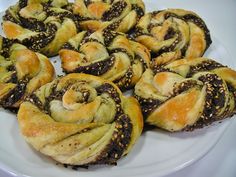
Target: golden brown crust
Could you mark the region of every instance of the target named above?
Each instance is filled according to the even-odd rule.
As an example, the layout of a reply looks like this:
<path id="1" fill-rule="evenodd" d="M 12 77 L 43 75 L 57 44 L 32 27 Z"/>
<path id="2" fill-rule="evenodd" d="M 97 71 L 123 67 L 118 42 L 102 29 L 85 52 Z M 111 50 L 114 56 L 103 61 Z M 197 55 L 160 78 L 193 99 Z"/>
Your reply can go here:
<path id="1" fill-rule="evenodd" d="M 37 150 L 63 164 L 76 165 L 109 164 L 114 164 L 120 158 L 128 153 L 137 140 L 141 133 L 143 126 L 141 110 L 137 102 L 134 98 L 128 98 L 124 97 L 116 85 L 111 82 L 102 79 L 95 76 L 84 74 L 77 74 L 69 74 L 63 77 L 43 86 L 31 95 L 21 106 L 17 116 L 22 134 L 28 143 L 32 145 Z"/>
<path id="2" fill-rule="evenodd" d="M 125 90 L 133 87 L 137 82 L 140 78 L 145 69 L 149 67 L 150 58 L 150 54 L 147 48 L 141 44 L 127 39 L 125 35 L 120 33 L 103 31 L 97 31 L 89 35 L 85 32 L 80 32 L 66 43 L 62 48 L 59 53 L 62 62 L 62 66 L 63 70 L 67 73 L 85 73 L 95 75 L 112 81 L 118 85 L 118 87 Z"/>
<path id="3" fill-rule="evenodd" d="M 3 30 L 7 37 L 11 39 L 16 39 L 24 45 L 33 50 L 38 51 L 48 56 L 55 56 L 58 52 L 62 45 L 70 38 L 77 33 L 77 28 L 78 24 L 77 21 L 71 12 L 67 10 L 68 2 L 55 0 L 53 1 L 25 1 L 28 3 L 24 4 L 19 3 L 15 5 L 10 7 L 6 12 L 3 18 Z"/>
<path id="4" fill-rule="evenodd" d="M 140 0 L 131 0 L 108 1 L 106 2 L 94 1 L 76 0 L 74 4 L 73 5 L 73 13 L 75 14 L 79 17 L 80 21 L 80 25 L 83 30 L 87 30 L 92 31 L 100 30 L 105 28 L 111 30 L 122 32 L 126 33 L 127 32 L 134 27 L 139 18 L 144 15 L 145 10 L 144 3 Z"/>
<path id="5" fill-rule="evenodd" d="M 36 53 L 19 44 L 15 43 L 11 40 L 5 39 L 7 38 L 0 37 L 1 42 L 0 51 L 0 65 L 1 63 L 0 72 L 0 83 L 1 87 L 0 92 L 0 103 L 2 107 L 9 108 L 18 108 L 21 103 L 26 96 L 34 91 L 41 86 L 47 83 L 52 81 L 54 77 L 54 69 L 48 58 L 42 55 L 43 54 Z"/>
<path id="6" fill-rule="evenodd" d="M 191 130 L 208 125 L 215 121 L 229 117 L 235 113 L 236 107 L 236 79 L 236 72 L 233 70 L 220 64 L 213 60 L 205 58 L 185 59 L 173 60 L 167 57 L 166 60 L 159 61 L 159 65 L 155 65 L 154 70 L 147 69 L 135 87 L 135 94 L 142 108 L 146 123 L 162 128 L 169 131 L 179 131 L 184 129 Z"/>
<path id="7" fill-rule="evenodd" d="M 210 36 L 209 30 L 204 22 L 195 12 L 188 11 L 181 9 L 167 9 L 160 11 L 155 11 L 144 15 L 137 24 L 133 34 L 132 35 L 135 40 L 143 44 L 152 51 L 153 57 L 157 57 L 164 53 L 169 52 L 173 52 L 180 51 L 182 58 L 192 58 L 201 57 L 212 42 Z"/>

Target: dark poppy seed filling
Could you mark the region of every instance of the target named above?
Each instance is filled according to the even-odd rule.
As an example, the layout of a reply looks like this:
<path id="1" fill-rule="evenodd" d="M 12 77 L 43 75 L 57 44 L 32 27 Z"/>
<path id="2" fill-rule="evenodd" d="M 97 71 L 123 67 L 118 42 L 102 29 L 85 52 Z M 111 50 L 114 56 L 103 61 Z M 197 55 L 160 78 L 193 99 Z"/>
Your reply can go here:
<path id="1" fill-rule="evenodd" d="M 98 40 L 93 38 L 85 37 L 80 44 L 80 46 L 84 45 L 86 43 L 91 42 L 95 42 L 100 44 L 103 45 L 103 43 L 99 41 Z"/>
<path id="2" fill-rule="evenodd" d="M 188 21 L 193 23 L 199 27 L 204 31 L 205 35 L 206 45 L 206 50 L 209 47 L 212 42 L 210 35 L 210 33 L 206 25 L 201 18 L 198 17 L 192 14 L 187 14 L 183 16 L 179 16 L 173 13 L 169 12 L 165 14 L 165 19 L 168 19 L 169 17 L 173 17 L 181 19 L 185 21 Z M 160 11 L 156 13 L 162 12 Z"/>
<path id="3" fill-rule="evenodd" d="M 107 72 L 114 64 L 115 63 L 114 56 L 109 57 L 108 59 L 101 61 L 93 63 L 87 66 L 80 66 L 73 71 L 72 72 L 78 73 L 82 73 L 91 74 L 97 76 L 99 76 Z M 64 72 L 68 73 L 67 72 L 66 69 Z"/>
<path id="4" fill-rule="evenodd" d="M 233 87 L 232 84 L 231 84 L 228 82 L 226 83 L 229 91 L 233 94 L 234 98 L 235 105 L 234 109 L 235 111 L 234 112 L 236 113 L 236 88 Z"/>
<path id="5" fill-rule="evenodd" d="M 176 73 L 172 71 L 168 68 L 163 67 L 163 65 L 154 65 L 153 68 L 154 75 L 155 74 L 163 72 L 169 72 Z"/>
<path id="6" fill-rule="evenodd" d="M 47 30 L 46 32 L 38 33 L 37 35 L 33 36 L 31 36 L 30 38 L 26 38 L 21 42 L 25 45 L 30 49 L 34 51 L 38 51 L 42 48 L 46 46 L 54 39 L 55 35 L 55 33 L 57 29 L 56 25 L 52 24 L 48 23 L 50 24 L 45 25 L 47 26 Z"/>
<path id="7" fill-rule="evenodd" d="M 206 45 L 206 50 L 209 47 L 212 42 L 210 35 L 210 32 L 206 25 L 202 20 L 202 19 L 198 17 L 191 14 L 188 14 L 182 17 L 185 19 L 185 20 L 190 21 L 194 23 L 201 28 L 202 28 L 203 32 L 204 30 L 205 35 Z"/>
<path id="8" fill-rule="evenodd" d="M 142 63 L 143 69 L 144 70 L 146 70 L 148 68 L 148 64 L 141 58 L 141 56 L 135 54 L 135 59 L 140 61 Z"/>
<path id="9" fill-rule="evenodd" d="M 103 93 L 107 93 L 108 94 L 112 97 L 117 105 L 120 105 L 121 103 L 120 97 L 118 92 L 116 90 L 111 84 L 107 83 L 104 84 L 96 88 L 97 93 L 100 95 Z M 117 109 L 117 112 L 120 112 L 121 110 L 122 109 Z"/>
<path id="10" fill-rule="evenodd" d="M 125 8 L 126 8 L 127 4 L 125 1 L 121 0 L 122 1 L 118 1 L 112 4 L 111 8 L 104 12 L 101 19 L 103 21 L 110 21 L 114 19 L 115 18 L 119 17 L 122 13 Z"/>
<path id="11" fill-rule="evenodd" d="M 11 78 L 5 83 L 15 83 L 15 85 L 18 81 L 16 71 L 14 71 L 14 72 L 11 76 Z"/>
<path id="12" fill-rule="evenodd" d="M 135 94 L 134 96 L 138 101 L 141 107 L 143 115 L 144 115 L 144 118 L 147 118 L 156 108 L 160 106 L 163 102 L 159 100 L 150 98 L 143 98 Z"/>
<path id="13" fill-rule="evenodd" d="M 209 71 L 219 68 L 224 67 L 223 65 L 212 60 L 206 60 L 208 61 L 204 61 L 199 64 L 191 66 L 190 65 L 190 70 L 189 68 L 190 72 L 187 75 L 187 77 L 190 77 L 196 73 L 203 71 Z"/>
<path id="14" fill-rule="evenodd" d="M 175 41 L 169 46 L 165 46 L 161 48 L 158 52 L 151 51 L 151 57 L 154 58 L 158 57 L 159 56 L 164 53 L 174 51 L 178 43 L 182 41 L 182 36 L 180 32 L 176 32 L 175 35 L 177 35 L 177 37 Z"/>
<path id="15" fill-rule="evenodd" d="M 145 13 L 142 7 L 141 7 L 136 4 L 132 4 L 132 10 L 135 10 L 137 14 L 138 18 L 138 19 L 142 17 L 142 15 L 143 17 Z"/>
<path id="16" fill-rule="evenodd" d="M 0 52 L 0 56 L 1 55 L 6 58 L 8 58 L 10 54 L 10 52 L 9 54 L 11 46 L 18 40 L 6 39 L 8 38 L 2 38 L 2 46 L 0 48 L 1 48 Z"/>
<path id="17" fill-rule="evenodd" d="M 112 55 L 114 53 L 120 53 L 118 52 L 124 53 L 128 56 L 131 62 L 132 65 L 133 63 L 133 56 L 130 54 L 129 54 L 127 50 L 123 48 L 114 48 L 116 49 L 109 50 L 109 54 Z"/>
<path id="18" fill-rule="evenodd" d="M 6 10 L 6 12 L 4 16 L 3 17 L 4 22 L 5 21 L 9 21 L 15 23 L 19 25 L 21 25 L 20 21 L 18 20 L 20 19 L 15 18 L 10 11 L 11 10 Z"/>
<path id="19" fill-rule="evenodd" d="M 133 87 L 131 84 L 132 79 L 133 75 L 133 73 L 132 68 L 129 68 L 126 73 L 122 77 L 117 79 L 113 81 L 121 90 L 125 90 L 130 89 Z"/>
<path id="20" fill-rule="evenodd" d="M 90 0 L 84 0 L 84 4 L 87 6 L 88 6 L 93 2 Z"/>
<path id="21" fill-rule="evenodd" d="M 110 31 L 106 29 L 104 31 L 103 29 L 104 42 L 106 46 L 109 46 L 111 42 L 112 44 L 112 42 L 116 36 L 117 37 L 119 34 L 119 33 L 112 31 Z"/>
<path id="22" fill-rule="evenodd" d="M 171 27 L 169 28 L 168 28 L 167 32 L 164 37 L 164 40 L 167 40 L 173 38 L 176 33 L 176 31 Z"/>
<path id="23" fill-rule="evenodd" d="M 43 22 L 33 18 L 26 18 L 19 16 L 20 22 L 21 20 L 21 25 L 30 30 L 33 30 L 37 32 L 45 31 L 46 29 L 46 27 L 44 23 Z"/>
<path id="24" fill-rule="evenodd" d="M 44 108 L 43 104 L 38 97 L 34 94 L 33 94 L 29 96 L 24 100 L 28 101 L 33 104 L 41 110 L 44 110 Z"/>
<path id="25" fill-rule="evenodd" d="M 202 115 L 198 121 L 192 126 L 187 127 L 186 130 L 191 131 L 197 128 L 202 128 L 205 126 L 209 125 L 215 121 L 220 120 L 222 117 L 222 115 L 218 115 L 219 111 L 225 106 L 226 95 L 225 93 L 226 91 L 223 86 L 223 80 L 220 78 L 215 74 L 206 74 L 208 75 L 204 75 L 199 78 L 198 79 L 203 82 L 206 86 L 206 91 L 205 106 Z"/>
<path id="26" fill-rule="evenodd" d="M 116 165 L 116 161 L 121 158 L 122 155 L 127 148 L 129 143 L 130 143 L 131 137 L 132 128 L 133 128 L 129 118 L 128 115 L 124 114 L 119 114 L 121 115 L 116 115 L 116 122 L 115 120 L 116 125 L 115 127 L 116 129 L 112 136 L 112 140 L 111 141 L 107 146 L 101 155 L 95 160 L 96 164 L 111 164 Z"/>
<path id="27" fill-rule="evenodd" d="M 200 87 L 200 86 L 197 82 L 196 80 L 187 80 L 183 82 L 176 87 L 176 84 L 174 87 L 173 93 L 172 97 L 174 97 L 182 93 L 187 91 L 192 88 L 198 86 L 196 87 Z"/>
<path id="28" fill-rule="evenodd" d="M 19 6 L 21 9 L 27 6 L 28 2 L 28 0 L 19 0 Z"/>
<path id="29" fill-rule="evenodd" d="M 66 43 L 62 46 L 62 49 L 66 49 L 76 51 L 78 52 L 78 49 L 77 49 L 72 45 L 68 42 Z"/>
<path id="30" fill-rule="evenodd" d="M 121 20 L 119 20 L 111 24 L 106 27 L 106 30 L 115 31 L 119 26 L 121 22 Z"/>
<path id="31" fill-rule="evenodd" d="M 8 93 L 3 100 L 0 101 L 0 104 L 5 108 L 10 107 L 16 103 L 18 101 L 24 96 L 27 84 L 29 80 L 27 79 L 29 78 L 25 78 L 25 79 L 18 81 L 17 86 Z"/>

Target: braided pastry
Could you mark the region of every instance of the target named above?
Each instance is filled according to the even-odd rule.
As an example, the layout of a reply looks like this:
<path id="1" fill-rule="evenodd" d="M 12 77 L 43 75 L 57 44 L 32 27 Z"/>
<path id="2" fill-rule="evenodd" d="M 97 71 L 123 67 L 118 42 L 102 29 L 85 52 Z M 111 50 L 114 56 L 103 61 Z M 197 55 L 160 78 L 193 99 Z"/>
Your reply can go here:
<path id="1" fill-rule="evenodd" d="M 11 39 L 17 39 L 21 43 L 26 46 L 30 49 L 34 51 L 38 51 L 48 56 L 52 56 L 56 55 L 63 44 L 68 41 L 68 39 L 75 35 L 77 32 L 77 27 L 78 25 L 71 11 L 66 10 L 66 6 L 70 6 L 66 0 L 21 0 L 15 5 L 10 7 L 6 12 L 3 18 L 3 30 L 7 37 Z"/>
<path id="2" fill-rule="evenodd" d="M 205 58 L 198 58 L 194 59 L 184 59 L 173 61 L 172 62 L 156 66 L 153 70 L 148 69 L 143 75 L 142 77 L 135 87 L 135 94 L 142 108 L 143 113 L 147 123 L 171 131 L 178 131 L 183 129 L 190 130 L 208 125 L 215 121 L 232 116 L 236 110 L 236 71 L 233 70 L 213 60 Z"/>
<path id="3" fill-rule="evenodd" d="M 54 76 L 54 71 L 53 67 L 48 58 L 39 53 L 35 53 L 27 49 L 26 47 L 16 43 L 12 40 L 7 39 L 0 36 L 0 106 L 7 108 L 18 108 L 20 104 L 26 96 L 30 94 L 35 90 L 41 86 L 47 83 L 52 81 Z"/>
<path id="4" fill-rule="evenodd" d="M 106 28 L 110 30 L 122 32 L 126 32 L 136 25 L 136 23 L 140 17 L 144 15 L 145 9 L 144 3 L 140 0 L 105 0 L 107 1 L 99 0 L 76 0 L 73 6 L 73 13 L 77 15 L 78 19 L 79 19 L 81 28 L 85 30 L 96 31 L 96 30 Z"/>
<path id="5" fill-rule="evenodd" d="M 21 131 L 27 142 L 31 144 L 34 148 L 42 153 L 51 157 L 60 163 L 72 165 L 112 164 L 116 163 L 118 159 L 125 155 L 129 152 L 141 133 L 143 125 L 143 121 L 141 111 L 137 101 L 133 97 L 128 98 L 124 97 L 116 85 L 110 82 L 95 76 L 84 74 L 78 74 L 74 73 L 65 76 L 43 86 L 28 98 L 28 100 L 21 104 L 18 114 L 18 119 Z"/>
<path id="6" fill-rule="evenodd" d="M 63 47 L 59 52 L 62 62 L 62 66 L 63 70 L 67 73 L 72 73 L 74 72 L 90 74 L 100 76 L 105 79 L 112 81 L 117 84 L 119 88 L 123 89 L 127 89 L 133 87 L 141 77 L 145 69 L 149 67 L 150 58 L 150 54 L 146 47 L 136 42 L 127 39 L 126 36 L 120 33 L 105 30 L 103 31 L 97 31 L 91 34 L 84 31 L 79 33 L 71 39 Z"/>
<path id="7" fill-rule="evenodd" d="M 193 12 L 180 9 L 166 9 L 168 10 L 156 11 L 149 13 L 145 14 L 140 20 L 137 25 L 135 29 L 131 35 L 135 40 L 141 43 L 147 47 L 152 51 L 152 58 L 157 57 L 164 53 L 173 52 L 180 52 L 182 58 L 194 58 L 201 57 L 210 45 L 212 41 L 211 40 L 210 33 L 206 25 L 202 19 L 198 15 Z"/>

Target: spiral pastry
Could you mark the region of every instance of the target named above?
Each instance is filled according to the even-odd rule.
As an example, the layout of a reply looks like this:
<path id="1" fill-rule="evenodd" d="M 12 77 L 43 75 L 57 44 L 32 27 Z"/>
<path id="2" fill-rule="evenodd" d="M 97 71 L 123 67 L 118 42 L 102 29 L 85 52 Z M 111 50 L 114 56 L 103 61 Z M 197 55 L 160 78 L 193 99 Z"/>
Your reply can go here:
<path id="1" fill-rule="evenodd" d="M 72 13 L 66 8 L 69 8 L 69 3 L 65 0 L 21 0 L 15 5 L 10 7 L 6 12 L 3 18 L 3 30 L 7 37 L 11 39 L 17 39 L 21 43 L 26 46 L 30 49 L 34 51 L 40 52 L 48 56 L 52 56 L 56 55 L 63 44 L 70 38 L 77 33 L 78 24 Z"/>
<path id="2" fill-rule="evenodd" d="M 135 95 L 141 105 L 143 114 L 146 119 L 146 123 L 165 129 L 169 131 L 192 130 L 196 128 L 201 128 L 214 122 L 231 116 L 236 112 L 236 71 L 233 70 L 213 60 L 205 58 L 197 58 L 195 59 L 183 59 L 156 66 L 153 70 L 148 69 L 143 75 L 142 77 L 135 87 Z"/>
<path id="3" fill-rule="evenodd" d="M 198 15 L 193 12 L 180 9 L 166 9 L 168 10 L 155 11 L 151 13 L 146 14 L 141 18 L 136 27 L 131 34 L 134 39 L 144 45 L 152 51 L 152 58 L 157 57 L 164 53 L 173 52 L 180 52 L 182 58 L 194 58 L 201 57 L 210 45 L 212 43 L 209 30 L 204 22 Z"/>
<path id="4" fill-rule="evenodd" d="M 91 34 L 84 31 L 79 33 L 67 42 L 59 52 L 61 58 L 63 70 L 67 73 L 83 73 L 95 75 L 114 82 L 120 88 L 123 90 L 128 89 L 134 86 L 141 77 L 145 69 L 149 67 L 150 58 L 150 54 L 146 47 L 136 42 L 127 39 L 125 35 L 120 33 L 105 30 L 103 31 L 97 31 Z"/>
<path id="5" fill-rule="evenodd" d="M 76 165 L 114 164 L 123 156 L 129 152 L 142 132 L 143 122 L 141 111 L 137 101 L 133 97 L 128 98 L 124 97 L 116 85 L 110 82 L 95 76 L 84 74 L 72 73 L 43 86 L 31 95 L 21 106 L 18 113 L 18 119 L 21 131 L 26 141 L 30 144 L 37 150 L 63 164 Z"/>
<path id="6" fill-rule="evenodd" d="M 145 14 L 145 8 L 144 3 L 140 0 L 113 0 L 109 1 L 97 0 L 76 0 L 73 6 L 73 12 L 77 17 L 79 19 L 81 28 L 85 30 L 94 31 L 105 28 L 111 30 L 125 33 L 135 26 L 139 18 Z"/>
<path id="7" fill-rule="evenodd" d="M 19 44 L 15 43 L 15 41 L 4 38 L 0 36 L 0 105 L 5 108 L 9 108 L 13 110 L 18 107 L 25 97 L 41 86 L 47 83 L 52 81 L 54 77 L 54 69 L 48 58 L 38 53 L 34 53 L 34 52 Z"/>

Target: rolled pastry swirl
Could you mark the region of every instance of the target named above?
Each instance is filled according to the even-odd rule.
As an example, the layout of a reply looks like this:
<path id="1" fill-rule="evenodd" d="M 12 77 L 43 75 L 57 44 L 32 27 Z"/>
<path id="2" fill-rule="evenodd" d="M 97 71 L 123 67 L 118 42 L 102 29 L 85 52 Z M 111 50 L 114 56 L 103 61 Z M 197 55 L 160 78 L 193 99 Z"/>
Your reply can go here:
<path id="1" fill-rule="evenodd" d="M 103 31 L 97 31 L 91 34 L 84 31 L 79 33 L 71 39 L 63 47 L 59 52 L 61 58 L 63 70 L 67 73 L 83 73 L 95 75 L 114 82 L 120 88 L 124 90 L 133 87 L 141 77 L 145 69 L 149 67 L 150 57 L 150 53 L 146 47 L 136 42 L 130 40 L 126 38 L 124 34 L 106 30 Z"/>
<path id="2" fill-rule="evenodd" d="M 156 11 L 146 14 L 141 18 L 136 27 L 131 34 L 134 39 L 147 47 L 152 51 L 152 58 L 157 57 L 164 53 L 173 52 L 180 52 L 182 58 L 194 58 L 201 57 L 210 45 L 212 43 L 209 30 L 204 22 L 197 14 L 193 12 L 180 9 L 168 9 L 166 10 Z"/>
<path id="3" fill-rule="evenodd" d="M 21 103 L 25 97 L 41 86 L 47 83 L 52 81 L 54 77 L 54 69 L 48 58 L 41 54 L 33 52 L 22 45 L 15 43 L 15 41 L 4 38 L 0 36 L 0 105 L 5 108 L 18 108 Z"/>
<path id="4" fill-rule="evenodd" d="M 213 60 L 205 58 L 198 58 L 194 59 L 184 59 L 173 61 L 169 63 L 158 65 L 152 70 L 149 69 L 145 72 L 140 80 L 135 87 L 135 95 L 141 105 L 143 113 L 147 123 L 170 131 L 191 130 L 211 124 L 212 122 L 232 116 L 236 110 L 236 71 L 233 70 Z"/>
<path id="5" fill-rule="evenodd" d="M 21 131 L 26 141 L 30 144 L 37 150 L 63 164 L 76 165 L 116 164 L 118 159 L 127 154 L 140 136 L 143 125 L 143 121 L 141 111 L 137 101 L 133 97 L 128 98 L 124 97 L 116 85 L 110 82 L 95 76 L 84 74 L 72 73 L 43 86 L 31 95 L 28 100 L 21 104 L 18 114 L 18 119 Z"/>
<path id="6" fill-rule="evenodd" d="M 144 15 L 145 11 L 145 6 L 142 0 L 105 0 L 107 1 L 101 0 L 76 0 L 73 6 L 73 13 L 76 14 L 80 22 L 80 25 L 83 30 L 95 31 L 97 30 L 106 28 L 110 30 L 121 32 L 125 33 L 135 26 L 139 18 Z"/>
<path id="7" fill-rule="evenodd" d="M 16 39 L 24 45 L 30 49 L 34 51 L 38 51 L 48 56 L 52 56 L 56 55 L 63 44 L 70 38 L 77 33 L 78 24 L 73 15 L 67 8 L 69 8 L 69 3 L 65 0 L 21 0 L 15 5 L 10 7 L 6 12 L 3 18 L 3 30 L 7 37 L 11 39 Z"/>

